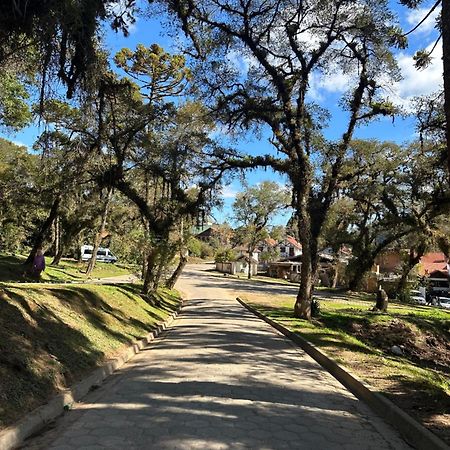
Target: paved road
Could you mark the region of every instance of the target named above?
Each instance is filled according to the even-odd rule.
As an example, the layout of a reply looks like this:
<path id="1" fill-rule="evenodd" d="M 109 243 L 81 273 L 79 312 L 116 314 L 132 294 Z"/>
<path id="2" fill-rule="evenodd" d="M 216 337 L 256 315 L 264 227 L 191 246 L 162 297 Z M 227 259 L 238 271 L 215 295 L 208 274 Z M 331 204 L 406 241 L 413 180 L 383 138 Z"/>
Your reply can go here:
<path id="1" fill-rule="evenodd" d="M 168 333 L 156 341 L 113 376 L 99 389 L 91 394 L 56 424 L 55 428 L 29 444 L 27 449 L 85 449 L 206 449 L 256 449 L 260 450 L 283 449 L 409 449 L 396 433 L 373 414 L 308 356 L 244 309 L 233 299 L 231 289 L 220 289 L 221 285 L 230 281 L 209 276 L 192 265 L 184 274 L 178 286 L 191 299 Z"/>

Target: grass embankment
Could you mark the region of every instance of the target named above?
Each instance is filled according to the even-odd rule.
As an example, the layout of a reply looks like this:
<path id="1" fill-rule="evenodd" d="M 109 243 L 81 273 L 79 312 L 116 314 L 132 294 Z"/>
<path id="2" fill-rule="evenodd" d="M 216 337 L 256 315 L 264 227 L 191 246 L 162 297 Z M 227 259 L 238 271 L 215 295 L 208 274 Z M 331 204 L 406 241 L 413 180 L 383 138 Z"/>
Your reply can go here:
<path id="1" fill-rule="evenodd" d="M 74 260 L 63 259 L 58 266 L 50 266 L 52 258 L 46 256 L 46 269 L 41 275 L 41 281 L 61 282 L 70 281 L 82 281 L 86 280 L 85 272 L 88 264 L 84 262 L 80 263 Z M 23 264 L 27 258 L 22 256 L 14 256 L 0 255 L 0 282 L 21 282 L 32 281 L 24 275 L 24 268 Z M 92 274 L 90 278 L 102 278 L 126 275 L 137 269 L 133 266 L 117 264 L 110 264 L 97 262 Z"/>
<path id="2" fill-rule="evenodd" d="M 293 298 L 286 296 L 270 297 L 262 295 L 245 293 L 241 297 L 261 312 L 302 336 L 320 348 L 332 358 L 372 385 L 442 438 L 450 444 L 450 312 L 435 308 L 390 303 L 388 314 L 377 314 L 370 311 L 375 301 L 364 296 L 350 296 L 345 299 L 339 298 L 320 299 L 321 314 L 311 322 L 298 319 L 293 317 Z M 400 346 L 405 354 L 400 357 L 393 354 L 391 350 L 393 345 Z"/>
<path id="3" fill-rule="evenodd" d="M 44 403 L 59 390 L 72 384 L 116 354 L 129 343 L 144 336 L 169 315 L 179 305 L 179 298 L 175 291 L 162 291 L 158 307 L 145 302 L 139 294 L 140 285 L 82 285 L 60 285 L 30 284 L 21 286 L 16 284 L 0 286 L 0 429 L 16 421 L 27 412 Z"/>

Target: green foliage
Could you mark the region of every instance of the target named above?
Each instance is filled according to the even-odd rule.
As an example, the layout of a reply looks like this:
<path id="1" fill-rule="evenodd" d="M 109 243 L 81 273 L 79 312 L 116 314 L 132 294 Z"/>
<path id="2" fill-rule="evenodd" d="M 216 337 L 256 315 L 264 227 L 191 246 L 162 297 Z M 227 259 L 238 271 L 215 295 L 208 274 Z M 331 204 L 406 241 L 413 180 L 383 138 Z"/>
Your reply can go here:
<path id="1" fill-rule="evenodd" d="M 417 69 L 424 69 L 428 67 L 431 63 L 432 62 L 432 58 L 429 52 L 425 50 L 419 50 L 413 55 L 414 64 Z"/>
<path id="2" fill-rule="evenodd" d="M 7 71 L 0 70 L 0 76 L 1 80 L 0 87 L 0 124 L 11 129 L 16 130 L 20 129 L 27 125 L 31 120 L 32 117 L 28 103 L 29 95 L 25 86 L 17 74 L 13 74 Z"/>
<path id="3" fill-rule="evenodd" d="M 191 237 L 187 243 L 187 247 L 189 251 L 189 255 L 197 257 L 201 257 L 202 246 L 202 242 L 199 240 L 193 237 Z"/>
<path id="4" fill-rule="evenodd" d="M 236 253 L 231 249 L 224 249 L 216 252 L 215 257 L 215 262 L 229 262 L 234 261 L 238 258 L 237 257 Z"/>
<path id="5" fill-rule="evenodd" d="M 187 83 L 191 78 L 191 70 L 185 66 L 185 58 L 181 55 L 171 55 L 162 48 L 156 44 L 146 47 L 139 43 L 134 52 L 125 47 L 116 54 L 114 60 L 117 66 L 123 70 L 133 79 L 137 80 L 145 96 L 151 101 L 158 101 L 167 96 L 175 96 L 180 94 L 186 89 Z"/>
<path id="6" fill-rule="evenodd" d="M 249 187 L 243 192 L 238 194 L 233 204 L 233 212 L 235 221 L 241 225 L 235 232 L 235 239 L 238 243 L 247 245 L 252 252 L 257 244 L 269 236 L 269 224 L 276 214 L 287 208 L 289 197 L 286 189 L 281 187 L 275 182 L 264 181 L 253 187 Z"/>

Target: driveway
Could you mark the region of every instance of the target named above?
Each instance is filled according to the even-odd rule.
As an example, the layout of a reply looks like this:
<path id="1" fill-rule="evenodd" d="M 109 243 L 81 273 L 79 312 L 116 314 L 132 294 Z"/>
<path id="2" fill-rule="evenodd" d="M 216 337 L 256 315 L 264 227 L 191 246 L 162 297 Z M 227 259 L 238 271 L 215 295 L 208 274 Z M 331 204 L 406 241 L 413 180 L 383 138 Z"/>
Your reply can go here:
<path id="1" fill-rule="evenodd" d="M 275 450 L 280 449 L 375 449 L 392 449 L 401 450 L 409 448 L 399 436 L 307 355 L 273 330 L 270 326 L 255 317 L 235 301 L 229 280 L 212 277 L 199 266 L 189 266 L 177 285 L 190 299 L 181 314 L 167 333 L 158 339 L 115 374 L 98 390 L 90 394 L 43 436 L 28 443 L 27 449 L 71 450 L 76 449 L 180 449 L 184 450 L 245 449 Z"/>

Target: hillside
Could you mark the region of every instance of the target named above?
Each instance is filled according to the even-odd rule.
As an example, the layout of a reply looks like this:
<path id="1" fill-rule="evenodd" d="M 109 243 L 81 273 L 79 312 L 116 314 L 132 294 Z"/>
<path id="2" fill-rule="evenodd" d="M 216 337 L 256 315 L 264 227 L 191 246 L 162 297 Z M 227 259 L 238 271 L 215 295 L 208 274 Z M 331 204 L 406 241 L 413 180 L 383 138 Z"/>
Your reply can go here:
<path id="1" fill-rule="evenodd" d="M 0 284 L 0 385 L 0 429 L 13 423 L 27 412 L 44 403 L 54 394 L 80 379 L 107 359 L 112 357 L 129 343 L 145 335 L 168 316 L 179 304 L 179 297 L 175 292 L 161 291 L 159 306 L 153 306 L 144 301 L 139 294 L 140 285 L 64 285 L 31 283 L 22 285 Z"/>

